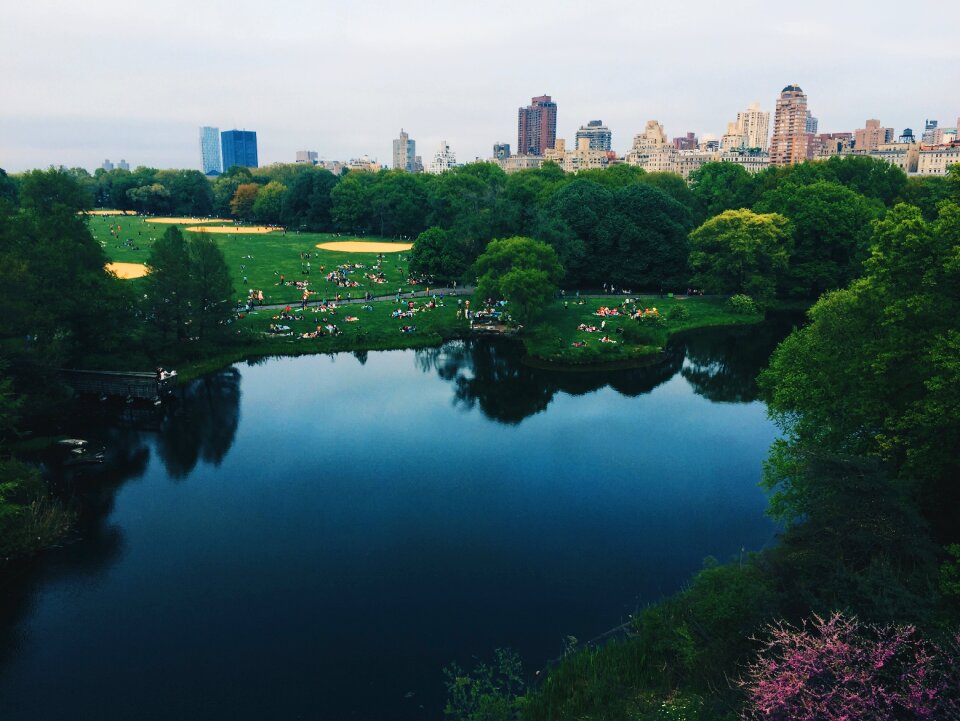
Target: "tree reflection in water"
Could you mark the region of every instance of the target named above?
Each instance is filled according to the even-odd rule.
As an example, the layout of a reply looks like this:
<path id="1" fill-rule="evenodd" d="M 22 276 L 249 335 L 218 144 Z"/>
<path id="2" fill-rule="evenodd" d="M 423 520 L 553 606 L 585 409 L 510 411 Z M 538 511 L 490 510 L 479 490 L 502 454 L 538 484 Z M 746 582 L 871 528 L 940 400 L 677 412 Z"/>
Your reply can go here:
<path id="1" fill-rule="evenodd" d="M 715 402 L 727 402 L 744 403 L 756 400 L 758 391 L 756 381 L 759 374 L 766 366 L 773 351 L 779 342 L 784 339 L 803 317 L 792 314 L 780 314 L 759 325 L 736 328 L 710 328 L 691 333 L 678 340 L 677 344 L 682 345 L 686 358 L 681 373 L 697 394 Z"/>
<path id="2" fill-rule="evenodd" d="M 199 460 L 218 466 L 232 446 L 239 422 L 239 408 L 241 375 L 234 366 L 209 375 L 178 388 L 175 402 L 162 421 L 157 439 L 157 453 L 170 475 L 175 478 L 184 478 L 193 470 Z"/>
<path id="3" fill-rule="evenodd" d="M 475 339 L 448 343 L 440 347 L 416 350 L 417 366 L 425 373 L 436 373 L 454 386 L 454 403 L 468 408 L 479 407 L 486 417 L 501 423 L 514 425 L 546 409 L 556 394 L 583 395 L 609 386 L 622 395 L 633 397 L 648 393 L 680 372 L 698 394 L 712 401 L 741 403 L 755 401 L 757 394 L 756 379 L 776 345 L 793 327 L 796 317 L 790 316 L 746 328 L 715 328 L 692 332 L 676 339 L 650 364 L 632 368 L 613 370 L 560 370 L 536 368 L 524 363 L 522 345 L 509 339 Z"/>

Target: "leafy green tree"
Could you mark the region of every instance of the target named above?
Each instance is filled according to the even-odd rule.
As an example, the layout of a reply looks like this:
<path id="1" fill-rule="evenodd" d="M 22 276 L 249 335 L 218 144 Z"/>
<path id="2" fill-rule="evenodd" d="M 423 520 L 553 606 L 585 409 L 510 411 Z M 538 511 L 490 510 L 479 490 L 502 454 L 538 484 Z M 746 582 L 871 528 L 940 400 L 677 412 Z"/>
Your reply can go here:
<path id="1" fill-rule="evenodd" d="M 650 185 L 661 190 L 683 206 L 688 209 L 692 217 L 697 217 L 699 213 L 699 202 L 688 184 L 678 173 L 666 172 L 650 172 L 639 176 L 639 182 Z M 616 164 L 613 168 L 620 167 Z"/>
<path id="2" fill-rule="evenodd" d="M 209 180 L 199 170 L 168 170 L 157 173 L 157 181 L 165 187 L 169 194 L 169 211 L 176 216 L 208 216 L 212 214 L 214 199 L 213 189 Z"/>
<path id="3" fill-rule="evenodd" d="M 596 268 L 597 263 L 603 263 L 597 251 L 602 243 L 600 229 L 604 220 L 611 212 L 613 205 L 613 195 L 611 191 L 599 184 L 590 180 L 578 178 L 556 191 L 549 199 L 540 215 L 536 236 L 553 246 L 567 271 L 567 279 L 573 285 L 582 285 L 590 283 L 607 282 L 606 268 Z"/>
<path id="4" fill-rule="evenodd" d="M 180 230 L 172 225 L 152 246 L 146 264 L 150 272 L 145 279 L 145 291 L 144 308 L 148 322 L 157 329 L 159 345 L 185 339 L 190 335 L 188 324 L 192 317 L 190 301 L 194 294 L 191 272 L 190 250 Z"/>
<path id="5" fill-rule="evenodd" d="M 450 281 L 460 279 L 469 267 L 469 261 L 465 246 L 450 232 L 432 226 L 418 236 L 410 255 L 410 268 L 412 272 L 428 276 L 440 281 Z"/>
<path id="6" fill-rule="evenodd" d="M 132 208 L 143 214 L 166 214 L 171 212 L 170 197 L 170 192 L 165 186 L 159 183 L 155 183 L 148 185 L 138 186 L 126 192 Z"/>
<path id="7" fill-rule="evenodd" d="M 24 174 L 20 180 L 20 205 L 25 209 L 35 211 L 40 214 L 47 214 L 63 212 L 76 212 L 92 209 L 92 198 L 67 170 L 52 168 L 46 171 L 34 170 Z"/>
<path id="8" fill-rule="evenodd" d="M 742 166 L 736 163 L 720 162 L 713 162 L 704 165 L 692 173 L 689 179 L 692 192 L 700 208 L 699 218 L 711 218 L 727 210 L 751 207 L 754 202 L 756 182 Z"/>
<path id="9" fill-rule="evenodd" d="M 19 206 L 19 188 L 17 182 L 12 178 L 0 167 L 0 202 L 6 201 L 14 206 Z"/>
<path id="10" fill-rule="evenodd" d="M 338 230 L 350 233 L 368 233 L 372 231 L 374 223 L 371 205 L 372 188 L 376 181 L 376 174 L 362 171 L 347 173 L 331 191 L 331 218 L 334 225 Z"/>
<path id="11" fill-rule="evenodd" d="M 558 257 L 553 248 L 545 243 L 524 237 L 514 237 L 506 239 L 491 241 L 484 252 L 477 260 L 475 266 L 478 277 L 476 293 L 477 298 L 504 299 L 509 302 L 511 315 L 520 323 L 525 323 L 536 316 L 556 293 L 563 271 Z"/>
<path id="12" fill-rule="evenodd" d="M 788 270 L 782 275 L 781 286 L 783 294 L 789 297 L 817 298 L 825 291 L 845 286 L 862 272 L 862 262 L 868 256 L 873 223 L 883 212 L 883 206 L 877 201 L 869 201 L 862 195 L 836 182 L 819 181 L 808 185 L 785 184 L 765 194 L 754 208 L 761 213 L 777 213 L 789 219 L 793 230 L 793 246 Z"/>
<path id="13" fill-rule="evenodd" d="M 887 206 L 892 206 L 902 194 L 907 183 L 907 176 L 901 169 L 881 159 L 857 155 L 831 156 L 827 161 L 818 164 L 825 180 L 834 180 L 869 198 L 877 199 Z"/>
<path id="14" fill-rule="evenodd" d="M 776 351 L 760 380 L 771 414 L 786 433 L 785 445 L 773 456 L 767 472 L 770 485 L 780 488 L 790 485 L 796 459 L 813 449 L 879 458 L 890 465 L 893 478 L 905 487 L 946 540 L 958 540 L 960 491 L 954 479 L 960 478 L 960 355 L 960 262 L 960 206 L 943 204 L 938 222 L 928 223 L 915 206 L 897 205 L 875 226 L 873 254 L 865 263 L 865 276 L 846 289 L 827 294 L 809 311 L 810 325 L 792 334 Z"/>
<path id="15" fill-rule="evenodd" d="M 622 188 L 646 180 L 647 172 L 638 166 L 619 163 L 600 169 L 592 169 L 582 170 L 577 173 L 576 178 L 597 183 L 609 189 Z"/>
<path id="16" fill-rule="evenodd" d="M 599 245 L 589 251 L 600 261 L 598 265 L 606 280 L 620 287 L 658 289 L 685 287 L 688 274 L 688 234 L 691 229 L 691 217 L 687 209 L 662 190 L 646 184 L 638 184 L 619 189 L 613 192 L 611 213 L 604 218 L 598 233 Z M 604 278 L 596 278 L 595 282 L 598 286 Z"/>
<path id="17" fill-rule="evenodd" d="M 744 293 L 761 300 L 773 297 L 778 278 L 787 268 L 790 244 L 789 220 L 778 214 L 761 215 L 745 209 L 726 211 L 708 221 L 691 233 L 690 266 L 694 273 L 691 283 L 712 293 Z"/>
<path id="18" fill-rule="evenodd" d="M 296 175 L 289 186 L 282 203 L 281 221 L 288 227 L 317 231 L 326 231 L 332 227 L 331 212 L 331 192 L 338 182 L 338 178 L 327 170 L 311 168 L 308 172 L 303 172 Z"/>
<path id="19" fill-rule="evenodd" d="M 193 320 L 193 334 L 203 340 L 225 335 L 227 326 L 233 315 L 234 302 L 233 295 L 233 283 L 222 251 L 212 238 L 202 232 L 194 234 L 189 243 L 189 252 L 191 288 L 190 309 Z"/>
<path id="20" fill-rule="evenodd" d="M 938 176 L 928 176 L 908 177 L 906 185 L 898 201 L 919 207 L 925 220 L 936 220 L 938 216 L 940 203 L 953 199 L 960 202 L 960 185 L 955 189 L 951 187 L 950 174 L 946 177 Z"/>
<path id="21" fill-rule="evenodd" d="M 258 222 L 269 224 L 277 224 L 281 221 L 282 211 L 282 202 L 287 190 L 286 186 L 276 181 L 272 181 L 259 189 L 251 209 L 252 215 Z"/>

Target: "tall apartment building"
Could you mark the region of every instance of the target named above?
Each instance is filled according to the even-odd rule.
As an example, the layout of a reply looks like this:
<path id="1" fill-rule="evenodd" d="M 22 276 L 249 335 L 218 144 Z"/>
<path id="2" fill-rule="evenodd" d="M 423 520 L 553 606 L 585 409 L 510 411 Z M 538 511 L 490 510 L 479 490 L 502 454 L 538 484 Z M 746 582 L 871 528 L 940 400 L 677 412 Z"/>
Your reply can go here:
<path id="1" fill-rule="evenodd" d="M 812 116 L 811 110 L 807 110 L 806 112 L 805 131 L 810 134 L 817 134 L 818 128 L 818 118 Z"/>
<path id="2" fill-rule="evenodd" d="M 732 122 L 727 124 L 727 131 L 722 137 L 720 143 L 720 148 L 725 151 L 732 151 L 738 149 L 747 147 L 746 143 L 746 139 L 741 130 L 737 122 Z"/>
<path id="3" fill-rule="evenodd" d="M 893 128 L 889 128 L 881 127 L 879 119 L 868 119 L 865 123 L 865 127 L 854 131 L 854 146 L 856 151 L 869 153 L 875 150 L 881 145 L 892 143 L 895 137 L 895 132 Z"/>
<path id="4" fill-rule="evenodd" d="M 254 168 L 258 167 L 257 142 L 256 131 L 235 130 L 221 132 L 221 140 L 223 169 L 226 171 L 235 166 Z"/>
<path id="5" fill-rule="evenodd" d="M 303 151 L 296 151 L 295 159 L 295 163 L 300 164 L 309 164 L 316 165 L 318 161 L 318 153 L 314 151 L 301 150 Z"/>
<path id="6" fill-rule="evenodd" d="M 108 172 L 112 171 L 115 167 L 113 163 L 109 159 L 105 159 L 101 166 L 102 169 Z"/>
<path id="7" fill-rule="evenodd" d="M 544 95 L 532 98 L 530 106 L 518 108 L 518 138 L 517 155 L 535 155 L 542 156 L 546 149 L 554 147 L 556 135 L 557 106 L 548 95 Z"/>
<path id="8" fill-rule="evenodd" d="M 589 150 L 608 151 L 612 150 L 612 132 L 599 120 L 590 120 L 586 126 L 582 126 L 577 132 L 575 137 L 576 143 L 576 147 L 580 149 L 580 139 L 589 139 Z"/>
<path id="9" fill-rule="evenodd" d="M 744 136 L 747 148 L 758 148 L 762 151 L 767 151 L 769 147 L 769 129 L 770 113 L 760 110 L 759 103 L 751 103 L 745 111 L 738 113 L 736 121 L 740 134 Z"/>
<path id="10" fill-rule="evenodd" d="M 428 172 L 435 174 L 440 174 L 457 166 L 455 155 L 446 140 L 441 140 L 432 162 L 429 167 Z"/>
<path id="11" fill-rule="evenodd" d="M 117 164 L 117 169 L 128 171 L 130 170 L 130 166 L 125 159 L 121 159 Z"/>
<path id="12" fill-rule="evenodd" d="M 938 144 L 937 134 L 938 122 L 937 120 L 931 120 L 927 119 L 925 122 L 925 128 L 921 138 L 921 143 L 924 145 L 933 145 Z"/>
<path id="13" fill-rule="evenodd" d="M 222 173 L 223 169 L 221 155 L 221 139 L 219 129 L 215 127 L 203 126 L 199 128 L 199 140 L 201 159 L 201 171 L 206 175 L 216 175 Z"/>
<path id="14" fill-rule="evenodd" d="M 777 100 L 775 113 L 773 134 L 770 147 L 771 165 L 786 165 L 798 163 L 807 159 L 808 141 L 806 129 L 807 111 L 807 97 L 799 86 L 792 84 L 785 87 Z"/>
<path id="15" fill-rule="evenodd" d="M 402 128 L 398 139 L 393 139 L 393 168 L 402 170 L 413 173 L 417 171 L 416 162 L 417 158 L 415 150 L 415 142 Z"/>

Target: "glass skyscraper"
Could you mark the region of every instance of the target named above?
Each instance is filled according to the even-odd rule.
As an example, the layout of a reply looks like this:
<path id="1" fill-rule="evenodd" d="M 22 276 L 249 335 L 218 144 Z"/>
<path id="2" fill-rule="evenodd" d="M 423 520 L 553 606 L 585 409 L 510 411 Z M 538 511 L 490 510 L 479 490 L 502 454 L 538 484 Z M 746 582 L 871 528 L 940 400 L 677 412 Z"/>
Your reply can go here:
<path id="1" fill-rule="evenodd" d="M 223 168 L 225 172 L 234 166 L 254 168 L 258 167 L 256 131 L 230 130 L 221 132 Z"/>
<path id="2" fill-rule="evenodd" d="M 201 170 L 206 175 L 214 175 L 222 173 L 223 169 L 221 162 L 221 154 L 220 133 L 218 128 L 214 127 L 203 126 L 200 129 L 199 137 L 200 141 L 201 163 Z"/>

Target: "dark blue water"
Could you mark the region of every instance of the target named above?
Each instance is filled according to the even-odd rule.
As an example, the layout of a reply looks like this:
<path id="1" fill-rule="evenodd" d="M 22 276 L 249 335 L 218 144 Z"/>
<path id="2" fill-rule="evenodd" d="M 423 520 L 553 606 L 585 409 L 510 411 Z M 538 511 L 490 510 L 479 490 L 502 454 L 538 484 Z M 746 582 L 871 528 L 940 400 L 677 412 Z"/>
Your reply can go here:
<path id="1" fill-rule="evenodd" d="M 107 442 L 111 462 L 91 477 L 64 476 L 59 484 L 84 507 L 76 541 L 5 577 L 0 615 L 0 719 L 440 719 L 444 695 L 442 667 L 454 661 L 469 667 L 499 646 L 516 648 L 531 671 L 559 654 L 566 634 L 587 640 L 626 619 L 635 609 L 681 588 L 708 554 L 722 559 L 769 544 L 774 533 L 758 483 L 761 463 L 776 432 L 755 397 L 754 376 L 769 352 L 773 336 L 754 331 L 704 333 L 673 345 L 664 364 L 620 372 L 563 374 L 527 368 L 512 344 L 452 343 L 439 349 L 271 360 L 232 368 L 191 385 L 163 416 L 76 418 L 74 430 Z"/>

